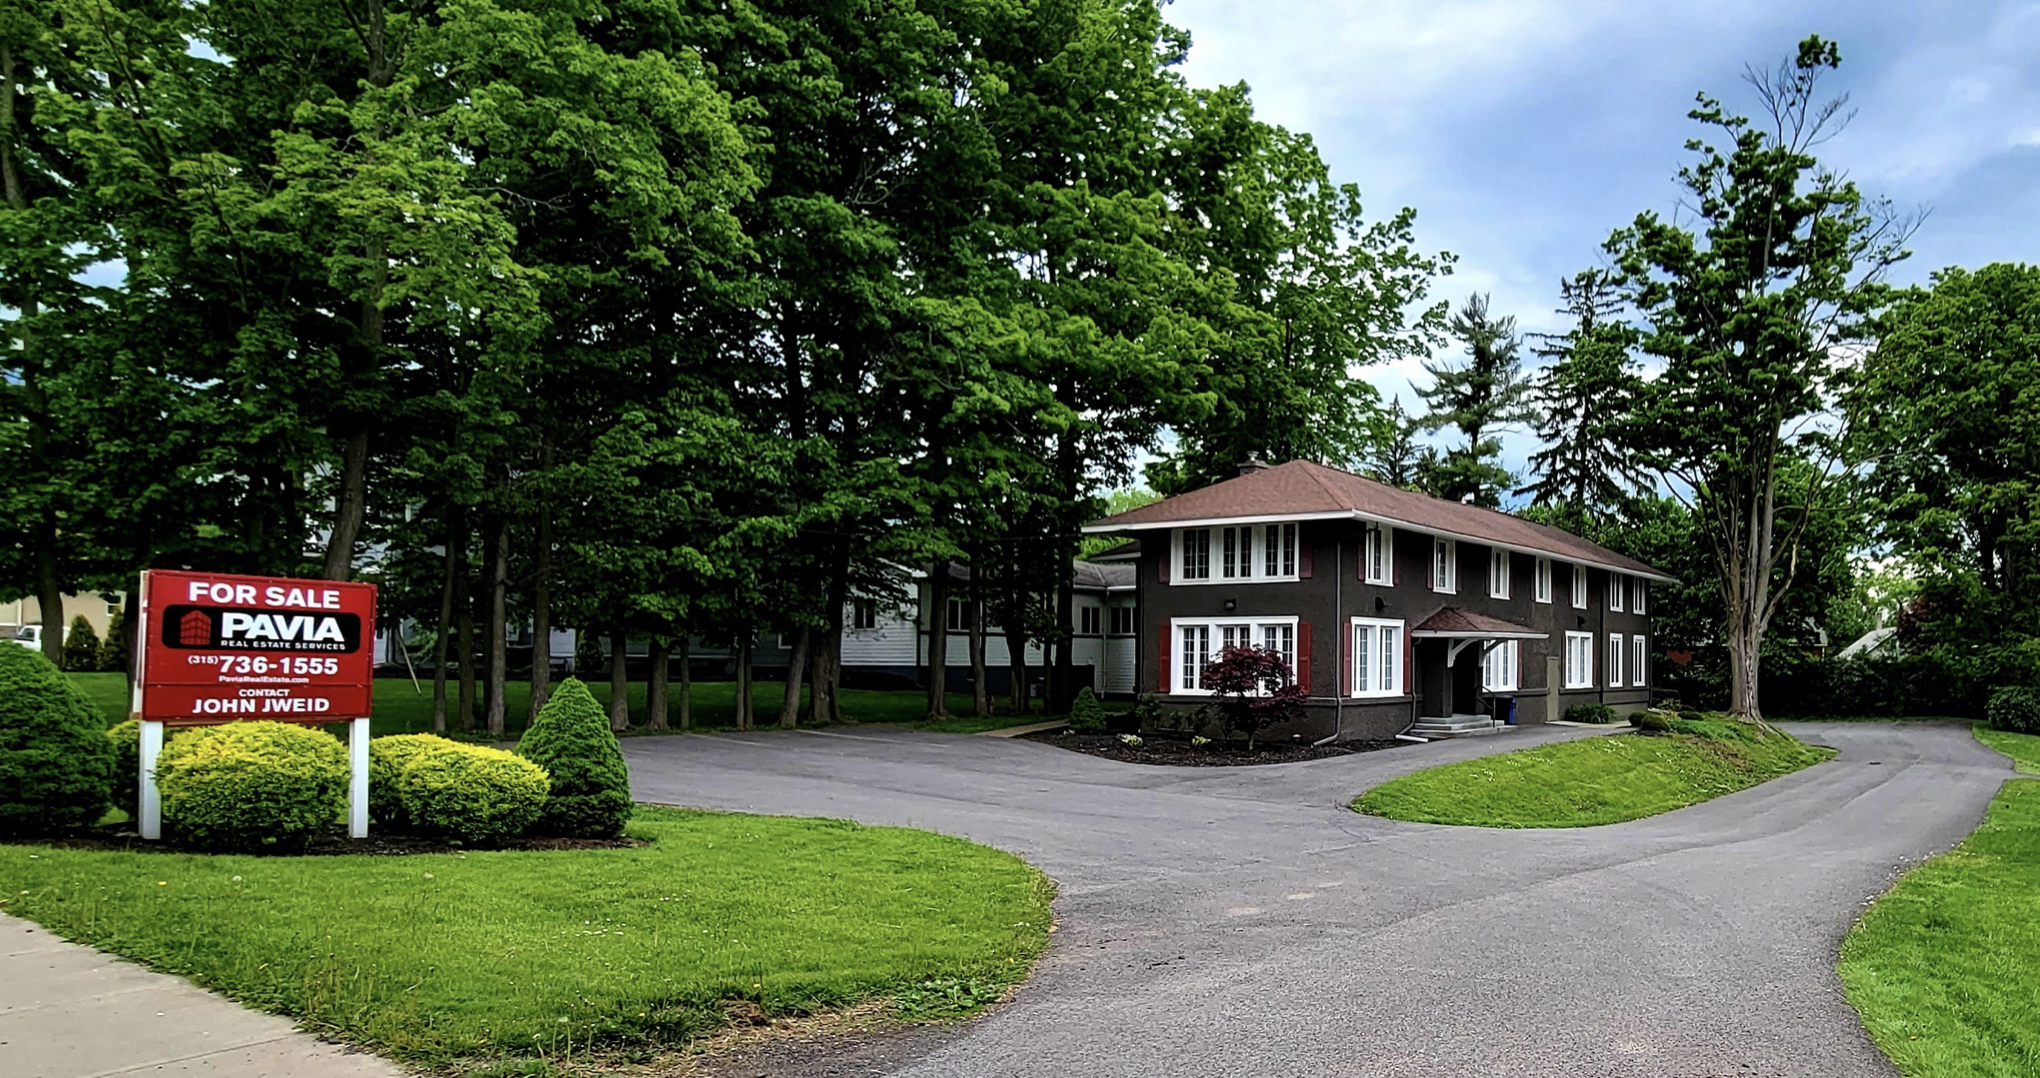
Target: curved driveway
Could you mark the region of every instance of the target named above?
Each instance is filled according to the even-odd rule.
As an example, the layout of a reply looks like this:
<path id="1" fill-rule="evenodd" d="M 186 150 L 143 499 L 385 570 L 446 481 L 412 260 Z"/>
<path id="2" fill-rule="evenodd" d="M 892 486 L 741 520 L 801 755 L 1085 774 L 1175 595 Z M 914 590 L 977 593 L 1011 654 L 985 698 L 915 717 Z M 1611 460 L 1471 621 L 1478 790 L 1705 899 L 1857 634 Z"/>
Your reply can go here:
<path id="1" fill-rule="evenodd" d="M 1188 1076 L 1637 1076 L 1641 1078 L 1885 1078 L 1896 1073 L 1867 1040 L 1832 971 L 1837 945 L 1860 909 L 1910 863 L 1952 845 L 1976 825 L 2011 766 L 1956 723 L 1795 725 L 1799 736 L 1840 749 L 1837 760 L 1701 805 L 1633 823 L 1581 830 L 1506 831 L 1407 824 L 1359 816 L 1343 806 L 1358 791 L 1416 768 L 1590 733 L 1557 727 L 1303 763 L 1252 768 L 1185 769 L 1123 764 L 1019 740 L 922 734 L 884 728 L 628 740 L 635 795 L 645 801 L 770 813 L 825 815 L 950 832 L 1016 852 L 1059 882 L 1055 945 L 1013 1002 L 898 1069 L 913 1078 Z"/>

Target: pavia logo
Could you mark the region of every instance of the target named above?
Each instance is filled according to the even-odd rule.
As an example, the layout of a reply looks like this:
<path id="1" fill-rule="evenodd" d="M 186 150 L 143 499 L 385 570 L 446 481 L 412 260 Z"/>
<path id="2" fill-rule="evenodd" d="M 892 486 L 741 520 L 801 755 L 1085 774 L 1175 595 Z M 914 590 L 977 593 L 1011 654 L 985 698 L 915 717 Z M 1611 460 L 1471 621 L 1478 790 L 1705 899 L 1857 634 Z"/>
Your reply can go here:
<path id="1" fill-rule="evenodd" d="M 167 608 L 161 621 L 163 644 L 172 648 L 341 653 L 353 653 L 361 647 L 361 618 L 353 613 L 293 612 L 226 607 L 174 605 Z"/>

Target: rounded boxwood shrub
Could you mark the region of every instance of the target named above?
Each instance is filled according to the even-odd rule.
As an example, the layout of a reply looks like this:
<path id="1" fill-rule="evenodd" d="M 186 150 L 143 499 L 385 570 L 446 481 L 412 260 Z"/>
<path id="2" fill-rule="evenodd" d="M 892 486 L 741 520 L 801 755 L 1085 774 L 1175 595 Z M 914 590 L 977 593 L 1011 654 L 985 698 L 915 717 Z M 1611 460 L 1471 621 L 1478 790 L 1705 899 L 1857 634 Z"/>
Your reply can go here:
<path id="1" fill-rule="evenodd" d="M 369 775 L 369 813 L 374 822 L 388 828 L 402 829 L 407 823 L 398 781 L 404 769 L 420 756 L 445 749 L 458 749 L 460 743 L 433 734 L 404 734 L 377 737 L 370 740 Z"/>
<path id="2" fill-rule="evenodd" d="M 397 783 L 407 821 L 419 832 L 473 844 L 495 843 L 522 833 L 538 821 L 549 797 L 550 779 L 540 766 L 515 754 L 491 747 L 448 743 L 447 747 L 412 753 L 403 764 Z"/>
<path id="3" fill-rule="evenodd" d="M 336 823 L 344 810 L 349 771 L 346 751 L 338 740 L 321 731 L 282 722 L 239 722 L 182 733 L 167 743 L 157 761 L 156 780 L 162 798 L 165 833 L 183 843 L 209 850 L 265 852 L 301 850 L 315 833 Z"/>
<path id="4" fill-rule="evenodd" d="M 111 803 L 134 820 L 138 813 L 140 757 L 139 741 L 140 725 L 137 720 L 129 719 L 110 727 L 104 734 L 114 750 L 114 762 L 109 789 Z"/>
<path id="5" fill-rule="evenodd" d="M 1674 728 L 1675 717 L 1662 712 L 1645 710 L 1635 713 L 1630 718 L 1631 724 L 1641 732 L 1648 734 L 1657 734 L 1670 733 Z"/>
<path id="6" fill-rule="evenodd" d="M 632 813 L 628 771 L 605 712 L 579 678 L 570 677 L 560 683 L 517 745 L 517 753 L 542 768 L 550 775 L 551 793 L 535 831 L 553 836 L 609 838 L 618 835 Z"/>
<path id="7" fill-rule="evenodd" d="M 114 748 L 104 735 L 105 720 L 82 690 L 37 651 L 7 643 L 0 645 L 0 834 L 43 834 L 95 824 L 106 810 L 114 766 Z"/>
<path id="8" fill-rule="evenodd" d="M 2040 690 L 2030 686 L 2004 686 L 1995 691 L 1989 699 L 1986 715 L 1991 725 L 1997 729 L 2017 733 L 2040 734 Z"/>

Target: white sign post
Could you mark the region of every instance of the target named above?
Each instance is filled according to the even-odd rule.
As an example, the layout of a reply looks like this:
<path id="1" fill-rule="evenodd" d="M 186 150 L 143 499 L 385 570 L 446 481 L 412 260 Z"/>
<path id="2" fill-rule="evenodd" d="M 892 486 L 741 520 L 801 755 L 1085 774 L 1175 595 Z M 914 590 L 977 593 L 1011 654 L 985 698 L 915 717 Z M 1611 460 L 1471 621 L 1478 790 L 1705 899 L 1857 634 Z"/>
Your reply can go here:
<path id="1" fill-rule="evenodd" d="M 368 835 L 369 746 L 370 740 L 370 719 L 365 717 L 352 719 L 350 734 L 350 761 L 351 767 L 349 801 L 349 836 L 354 839 L 365 839 Z"/>
<path id="2" fill-rule="evenodd" d="M 161 836 L 161 800 L 153 775 L 164 740 L 164 724 L 159 721 L 142 721 L 140 725 L 139 748 L 140 764 L 138 777 L 138 827 L 141 837 L 146 840 L 159 840 Z"/>

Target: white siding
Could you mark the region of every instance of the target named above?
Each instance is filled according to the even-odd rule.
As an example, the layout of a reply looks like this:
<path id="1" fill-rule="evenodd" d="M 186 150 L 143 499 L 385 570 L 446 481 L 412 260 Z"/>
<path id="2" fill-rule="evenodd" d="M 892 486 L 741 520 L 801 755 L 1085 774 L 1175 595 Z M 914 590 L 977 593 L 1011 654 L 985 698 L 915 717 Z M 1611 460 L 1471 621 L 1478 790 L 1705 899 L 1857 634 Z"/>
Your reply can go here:
<path id="1" fill-rule="evenodd" d="M 1106 660 L 1099 674 L 1099 681 L 1105 691 L 1115 693 L 1131 693 L 1135 690 L 1137 655 L 1136 638 L 1131 636 L 1108 637 L 1104 653 Z"/>

